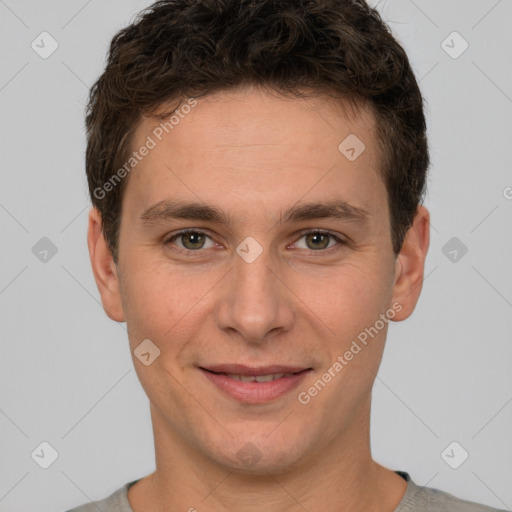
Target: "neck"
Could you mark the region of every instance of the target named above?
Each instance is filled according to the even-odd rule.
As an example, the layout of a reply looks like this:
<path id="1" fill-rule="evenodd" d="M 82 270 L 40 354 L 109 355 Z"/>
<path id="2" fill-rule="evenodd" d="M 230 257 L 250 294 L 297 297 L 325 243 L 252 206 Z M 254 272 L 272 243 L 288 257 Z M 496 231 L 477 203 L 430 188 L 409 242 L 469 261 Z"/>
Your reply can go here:
<path id="1" fill-rule="evenodd" d="M 134 512 L 149 510 L 156 512 L 194 511 L 223 512 L 235 510 L 239 512 L 254 512 L 264 510 L 276 512 L 303 512 L 307 510 L 323 510 L 392 512 L 403 496 L 407 484 L 401 477 L 372 460 L 370 451 L 369 428 L 369 405 L 357 421 L 353 421 L 351 431 L 338 436 L 285 472 L 264 471 L 257 474 L 240 473 L 221 466 L 211 459 L 200 454 L 166 429 L 164 419 L 152 408 L 152 417 L 155 441 L 156 461 L 156 471 L 130 488 L 128 498 Z"/>

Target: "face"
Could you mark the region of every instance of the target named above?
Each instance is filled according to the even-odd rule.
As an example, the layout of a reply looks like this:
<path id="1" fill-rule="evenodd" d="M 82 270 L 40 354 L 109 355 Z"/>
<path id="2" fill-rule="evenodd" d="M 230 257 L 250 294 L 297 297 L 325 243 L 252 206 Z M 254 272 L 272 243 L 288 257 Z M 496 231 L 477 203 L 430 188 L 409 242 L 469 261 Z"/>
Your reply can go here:
<path id="1" fill-rule="evenodd" d="M 156 143 L 132 170 L 124 193 L 117 268 L 112 262 L 91 213 L 90 237 L 91 257 L 105 308 L 111 319 L 126 321 L 135 369 L 150 402 L 156 442 L 178 445 L 192 458 L 208 460 L 231 470 L 252 472 L 279 471 L 309 463 L 337 445 L 356 447 L 367 435 L 371 389 L 380 362 L 389 321 L 408 317 L 419 295 L 428 235 L 415 227 L 398 259 L 392 252 L 386 188 L 378 171 L 380 159 L 374 132 L 374 116 L 363 107 L 357 114 L 325 98 L 289 99 L 250 88 L 199 99 L 167 134 L 158 129 L 161 119 L 143 118 L 132 141 L 134 150 L 148 143 L 148 135 Z"/>

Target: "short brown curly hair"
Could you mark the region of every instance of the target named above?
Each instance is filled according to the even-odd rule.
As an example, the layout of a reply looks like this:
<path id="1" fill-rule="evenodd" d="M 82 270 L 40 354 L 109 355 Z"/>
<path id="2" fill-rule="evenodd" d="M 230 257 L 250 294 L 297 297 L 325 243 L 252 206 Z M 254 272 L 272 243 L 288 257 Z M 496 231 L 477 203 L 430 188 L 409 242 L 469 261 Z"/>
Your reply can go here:
<path id="1" fill-rule="evenodd" d="M 405 51 L 395 39 L 377 11 L 360 0 L 161 0 L 143 10 L 131 24 L 117 33 L 111 41 L 106 69 L 91 89 L 86 114 L 87 141 L 86 170 L 91 201 L 101 214 L 105 239 L 117 264 L 122 197 L 127 177 L 117 186 L 109 187 L 108 193 L 98 193 L 129 157 L 132 136 L 142 115 L 153 113 L 162 105 L 189 97 L 199 97 L 245 85 L 258 85 L 284 94 L 302 96 L 307 89 L 370 105 L 376 120 L 376 132 L 381 151 L 381 174 L 387 188 L 393 251 L 398 254 L 425 191 L 429 158 L 422 96 Z"/>

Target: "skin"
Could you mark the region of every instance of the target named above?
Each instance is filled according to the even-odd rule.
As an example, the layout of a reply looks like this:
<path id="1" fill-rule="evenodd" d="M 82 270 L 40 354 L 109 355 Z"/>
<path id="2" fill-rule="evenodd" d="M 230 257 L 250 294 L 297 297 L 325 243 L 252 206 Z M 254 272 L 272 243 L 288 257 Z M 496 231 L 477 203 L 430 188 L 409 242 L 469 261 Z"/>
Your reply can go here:
<path id="1" fill-rule="evenodd" d="M 218 511 L 318 511 L 322 510 L 393 511 L 405 493 L 406 481 L 372 459 L 369 436 L 371 391 L 384 349 L 388 323 L 306 406 L 297 400 L 297 393 L 310 388 L 349 347 L 354 339 L 395 304 L 402 305 L 392 321 L 402 321 L 412 314 L 421 291 L 429 239 L 429 211 L 421 205 L 397 258 L 393 255 L 386 190 L 378 169 L 381 156 L 374 136 L 374 114 L 362 106 L 357 113 L 325 97 L 303 99 L 287 98 L 250 87 L 200 98 L 196 107 L 133 169 L 124 192 L 117 267 L 101 233 L 101 217 L 94 208 L 89 215 L 88 243 L 93 270 L 106 314 L 115 321 L 126 321 L 134 366 L 149 400 L 155 440 L 156 471 L 130 488 L 128 497 L 134 512 L 199 510 Z M 244 404 L 220 392 L 197 367 L 221 363 L 297 365 L 314 368 L 297 389 L 267 404 Z M 209 203 L 231 215 L 231 223 L 177 219 L 144 229 L 138 219 L 144 210 L 166 198 Z M 318 202 L 341 198 L 370 212 L 367 224 L 330 218 L 279 223 L 283 212 L 298 203 Z M 350 134 L 356 134 L 367 148 L 355 161 L 349 161 L 337 147 Z M 150 339 L 160 350 L 160 356 L 146 367 L 132 353 L 143 339 Z M 190 236 L 166 243 L 172 234 L 187 227 L 206 232 L 205 248 L 191 250 Z M 235 252 L 237 246 L 250 235 L 264 250 L 250 265 Z M 143 116 L 134 135 L 133 148 L 141 147 L 160 120 Z M 343 245 L 329 237 L 327 248 L 302 234 L 302 230 L 328 230 L 347 242 Z M 236 454 L 250 443 L 256 446 L 262 458 L 249 468 Z"/>

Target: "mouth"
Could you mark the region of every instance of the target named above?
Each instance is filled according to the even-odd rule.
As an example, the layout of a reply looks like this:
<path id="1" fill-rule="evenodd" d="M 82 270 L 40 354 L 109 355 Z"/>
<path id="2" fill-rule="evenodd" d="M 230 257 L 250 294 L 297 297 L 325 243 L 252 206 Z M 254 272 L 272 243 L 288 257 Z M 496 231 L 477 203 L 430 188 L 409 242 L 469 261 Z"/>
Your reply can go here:
<path id="1" fill-rule="evenodd" d="M 250 367 L 242 365 L 216 365 L 218 366 L 203 367 L 199 368 L 202 372 L 219 390 L 237 400 L 248 403 L 265 403 L 276 399 L 286 394 L 296 387 L 312 369 L 303 367 L 275 365 L 255 367 Z"/>
<path id="2" fill-rule="evenodd" d="M 270 382 L 279 379 L 283 377 L 290 377 L 296 374 L 290 373 L 264 374 L 255 376 L 238 374 L 216 373 L 219 375 L 224 375 L 238 381 L 245 382 L 260 382 L 258 383 L 266 382 Z"/>

